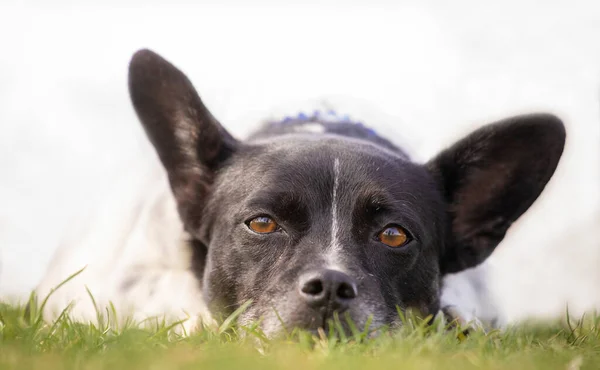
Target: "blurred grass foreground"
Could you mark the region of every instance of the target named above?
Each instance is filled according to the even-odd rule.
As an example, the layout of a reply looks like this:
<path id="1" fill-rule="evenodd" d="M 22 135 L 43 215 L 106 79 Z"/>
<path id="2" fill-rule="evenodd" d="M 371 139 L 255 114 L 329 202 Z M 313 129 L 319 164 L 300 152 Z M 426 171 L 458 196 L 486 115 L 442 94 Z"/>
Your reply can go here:
<path id="1" fill-rule="evenodd" d="M 287 333 L 278 339 L 267 339 L 255 324 L 251 326 L 238 326 L 235 320 L 240 311 L 221 321 L 219 326 L 204 329 L 191 335 L 183 335 L 175 328 L 182 323 L 171 324 L 158 320 L 142 323 L 118 320 L 113 307 L 98 313 L 97 321 L 88 324 L 72 321 L 67 308 L 54 323 L 44 321 L 36 304 L 30 307 L 0 304 L 0 368 L 5 369 L 291 369 L 464 369 L 476 368 L 497 369 L 600 369 L 600 319 L 595 316 L 584 317 L 578 320 L 567 317 L 559 322 L 540 324 L 525 324 L 502 331 L 485 332 L 481 330 L 464 335 L 463 328 L 450 325 L 437 318 L 433 321 L 399 313 L 403 326 L 394 330 L 379 329 L 379 335 L 373 337 L 371 328 L 355 328 L 349 333 L 333 329 L 328 333 L 321 331 L 316 335 L 298 331 Z"/>

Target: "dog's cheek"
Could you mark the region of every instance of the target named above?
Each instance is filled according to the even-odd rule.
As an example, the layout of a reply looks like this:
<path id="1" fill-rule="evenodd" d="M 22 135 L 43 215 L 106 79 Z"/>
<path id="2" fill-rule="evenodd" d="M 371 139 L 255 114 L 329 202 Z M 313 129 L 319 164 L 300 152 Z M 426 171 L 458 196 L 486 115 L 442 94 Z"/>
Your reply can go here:
<path id="1" fill-rule="evenodd" d="M 438 266 L 427 259 L 424 259 L 416 264 L 413 269 L 400 277 L 395 285 L 397 289 L 395 293 L 402 302 L 405 308 L 412 308 L 426 315 L 434 313 L 439 309 L 440 281 L 440 274 Z"/>
<path id="2" fill-rule="evenodd" d="M 234 252 L 244 260 L 253 265 L 261 265 L 266 268 L 270 268 L 280 262 L 283 257 L 283 253 L 287 248 L 287 243 L 284 236 L 280 235 L 254 235 L 243 229 L 242 232 L 238 232 L 233 240 Z"/>
<path id="3" fill-rule="evenodd" d="M 282 334 L 286 331 L 282 325 L 282 321 L 286 323 L 286 328 L 294 321 L 292 313 L 297 312 L 297 307 L 292 309 L 291 304 L 291 300 L 280 293 L 269 292 L 265 292 L 265 294 L 258 296 L 247 310 L 240 315 L 239 324 L 246 326 L 253 326 L 259 323 L 259 328 L 267 337 L 272 338 Z"/>
<path id="4" fill-rule="evenodd" d="M 204 281 L 212 281 L 209 288 L 213 288 L 228 292 L 235 292 L 235 298 L 242 298 L 239 293 L 244 291 L 246 285 L 253 285 L 255 281 L 253 271 L 258 264 L 253 259 L 251 253 L 254 246 L 250 245 L 243 240 L 243 238 L 235 237 L 235 233 L 230 230 L 223 230 L 215 235 L 209 246 L 208 252 L 207 262 Z M 236 302 L 228 302 L 232 304 Z"/>
<path id="5" fill-rule="evenodd" d="M 257 323 L 262 316 L 258 311 L 256 306 L 251 305 L 247 310 L 241 313 L 237 321 L 238 325 L 242 326 L 243 327 L 251 327 L 256 323 Z"/>
<path id="6" fill-rule="evenodd" d="M 314 319 L 314 312 L 302 301 L 295 288 L 295 281 L 294 272 L 285 271 L 281 275 L 270 277 L 270 284 L 262 290 L 257 290 L 254 309 L 257 314 L 256 318 L 260 318 L 261 322 L 261 329 L 270 337 L 280 334 L 280 332 L 289 331 L 296 327 L 303 327 L 310 325 L 311 319 Z"/>
<path id="7" fill-rule="evenodd" d="M 262 316 L 260 328 L 264 335 L 270 338 L 274 338 L 278 336 L 283 335 L 285 331 L 278 317 L 273 313 L 267 313 Z"/>
<path id="8" fill-rule="evenodd" d="M 390 316 L 395 315 L 395 307 L 386 296 L 385 292 L 386 288 L 382 283 L 380 279 L 376 278 L 371 275 L 365 275 L 370 277 L 361 279 L 361 283 L 359 286 L 359 299 L 350 311 L 351 316 L 356 325 L 360 327 L 365 324 L 370 316 L 373 324 L 381 323 L 385 322 Z"/>
<path id="9" fill-rule="evenodd" d="M 247 275 L 247 271 L 242 267 L 246 265 L 245 256 L 241 253 L 237 253 L 235 248 L 231 247 L 236 243 L 230 238 L 215 238 L 211 243 L 208 248 L 207 260 L 203 278 L 203 291 L 205 298 L 210 306 L 211 312 L 226 315 L 230 313 L 238 306 L 244 303 L 244 297 L 242 293 L 246 289 L 245 285 L 248 280 Z"/>

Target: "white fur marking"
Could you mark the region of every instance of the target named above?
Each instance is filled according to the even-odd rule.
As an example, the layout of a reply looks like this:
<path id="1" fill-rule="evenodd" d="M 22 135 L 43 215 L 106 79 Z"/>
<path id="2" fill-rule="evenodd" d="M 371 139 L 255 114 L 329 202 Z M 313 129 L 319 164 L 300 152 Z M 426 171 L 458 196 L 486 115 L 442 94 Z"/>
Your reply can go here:
<path id="1" fill-rule="evenodd" d="M 342 271 L 344 270 L 339 264 L 338 253 L 341 248 L 338 238 L 338 233 L 339 229 L 337 215 L 337 195 L 339 183 L 339 171 L 340 163 L 338 158 L 334 158 L 334 182 L 332 200 L 332 216 L 331 237 L 331 241 L 329 251 L 327 258 L 328 268 Z"/>
<path id="2" fill-rule="evenodd" d="M 324 126 L 322 124 L 318 123 L 306 123 L 295 128 L 295 131 L 300 132 L 323 133 L 326 131 Z"/>

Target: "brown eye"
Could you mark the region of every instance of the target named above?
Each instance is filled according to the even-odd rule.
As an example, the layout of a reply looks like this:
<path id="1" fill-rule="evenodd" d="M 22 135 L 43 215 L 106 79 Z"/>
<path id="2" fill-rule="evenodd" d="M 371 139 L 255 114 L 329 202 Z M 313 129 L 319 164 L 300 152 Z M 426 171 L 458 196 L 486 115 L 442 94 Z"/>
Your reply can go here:
<path id="1" fill-rule="evenodd" d="M 265 234 L 267 233 L 271 233 L 277 230 L 277 224 L 270 218 L 266 216 L 261 216 L 253 219 L 248 223 L 248 227 L 253 231 L 257 233 Z"/>
<path id="2" fill-rule="evenodd" d="M 409 240 L 408 234 L 405 230 L 400 227 L 396 226 L 391 226 L 386 228 L 378 234 L 378 239 L 384 244 L 390 247 L 400 247 L 406 244 Z"/>

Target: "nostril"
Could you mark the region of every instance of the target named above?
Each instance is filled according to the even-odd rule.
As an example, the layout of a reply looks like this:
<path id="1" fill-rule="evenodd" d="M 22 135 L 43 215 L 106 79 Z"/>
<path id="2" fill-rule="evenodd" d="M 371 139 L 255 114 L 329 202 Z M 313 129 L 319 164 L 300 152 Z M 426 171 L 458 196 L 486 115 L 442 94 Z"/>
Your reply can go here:
<path id="1" fill-rule="evenodd" d="M 356 298 L 357 294 L 357 290 L 355 285 L 350 283 L 342 282 L 339 286 L 336 292 L 337 297 L 343 299 L 352 299 Z"/>
<path id="2" fill-rule="evenodd" d="M 345 273 L 337 270 L 320 270 L 322 271 L 312 272 L 305 275 L 301 276 L 298 287 L 298 292 L 306 303 L 313 307 L 317 306 L 319 307 L 326 306 L 338 310 L 345 310 L 358 295 L 357 287 L 354 279 Z"/>
<path id="3" fill-rule="evenodd" d="M 312 279 L 303 284 L 303 285 L 301 289 L 302 292 L 309 295 L 318 295 L 322 293 L 323 291 L 323 284 L 321 280 L 319 279 Z"/>

